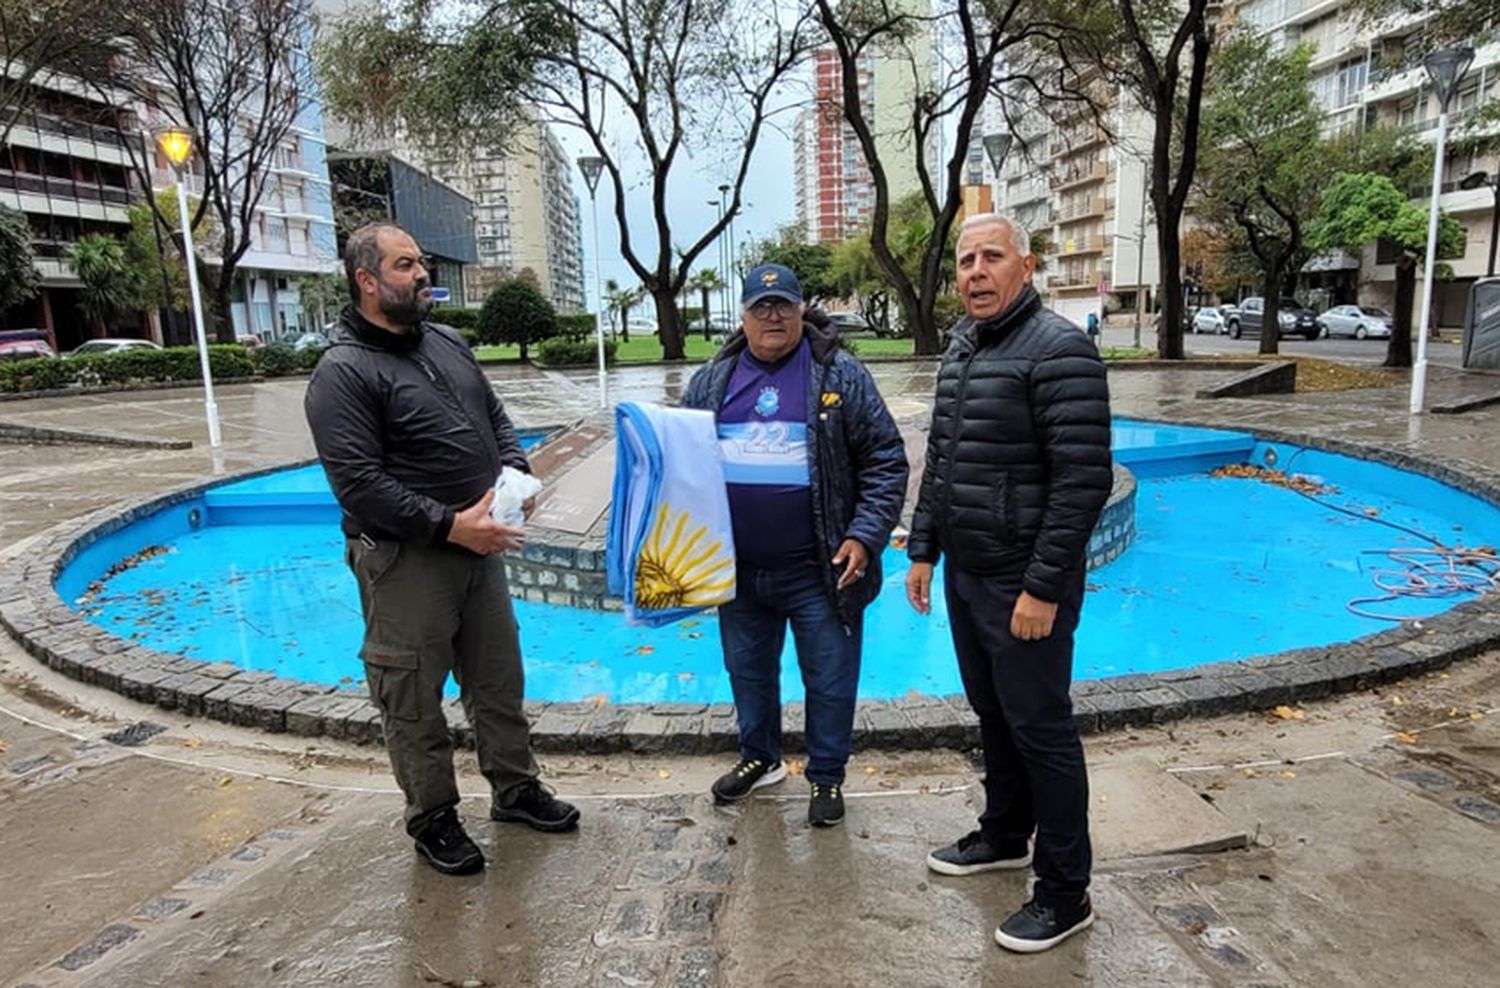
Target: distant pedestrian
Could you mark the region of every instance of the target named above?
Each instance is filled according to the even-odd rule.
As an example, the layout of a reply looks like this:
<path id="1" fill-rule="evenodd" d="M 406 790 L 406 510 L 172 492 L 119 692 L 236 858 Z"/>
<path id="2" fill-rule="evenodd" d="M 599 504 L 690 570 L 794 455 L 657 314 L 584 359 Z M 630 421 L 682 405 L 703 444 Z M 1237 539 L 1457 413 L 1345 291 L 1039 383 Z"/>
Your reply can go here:
<path id="1" fill-rule="evenodd" d="M 523 548 L 524 530 L 499 524 L 489 514 L 495 480 L 504 465 L 530 472 L 512 424 L 465 341 L 450 327 L 429 323 L 430 285 L 420 249 L 407 232 L 391 224 L 372 224 L 351 233 L 343 256 L 353 304 L 345 309 L 308 387 L 304 405 L 318 453 L 341 508 L 347 561 L 358 581 L 365 622 L 362 655 L 372 701 L 378 707 L 394 774 L 406 798 L 405 823 L 418 851 L 443 874 L 468 874 L 484 868 L 484 856 L 459 822 L 450 730 L 442 708 L 444 685 L 452 672 L 475 737 L 479 766 L 492 788 L 491 819 L 522 822 L 544 832 L 571 829 L 579 811 L 554 797 L 539 781 L 523 707 L 523 667 L 502 554 Z"/>
<path id="2" fill-rule="evenodd" d="M 957 242 L 957 283 L 966 313 L 954 328 L 939 373 L 924 474 L 908 540 L 908 598 L 918 613 L 929 613 L 934 566 L 943 555 L 947 614 L 966 695 L 979 718 L 985 766 L 985 804 L 978 830 L 928 855 L 928 868 L 951 876 L 1025 867 L 1034 861 L 1027 843 L 1035 832 L 1035 884 L 1031 900 L 997 927 L 996 940 L 1009 950 L 1042 951 L 1092 924 L 1087 771 L 1070 697 L 1074 634 L 1084 597 L 1086 546 L 1112 486 L 1109 407 L 1104 366 L 1097 351 L 1071 324 L 1045 308 L 1031 283 L 1036 263 L 1025 232 L 1003 217 L 987 213 L 964 221 Z"/>

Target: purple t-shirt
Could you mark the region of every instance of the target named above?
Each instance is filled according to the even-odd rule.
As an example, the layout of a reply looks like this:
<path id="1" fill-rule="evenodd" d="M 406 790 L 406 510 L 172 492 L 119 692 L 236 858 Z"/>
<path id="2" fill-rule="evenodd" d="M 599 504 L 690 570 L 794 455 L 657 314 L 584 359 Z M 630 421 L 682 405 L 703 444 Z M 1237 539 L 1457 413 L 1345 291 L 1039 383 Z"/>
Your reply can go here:
<path id="1" fill-rule="evenodd" d="M 796 350 L 775 364 L 763 364 L 744 350 L 731 374 L 718 417 L 718 433 L 738 561 L 767 569 L 812 558 L 815 549 L 807 445 L 807 394 L 812 355 L 805 339 Z"/>

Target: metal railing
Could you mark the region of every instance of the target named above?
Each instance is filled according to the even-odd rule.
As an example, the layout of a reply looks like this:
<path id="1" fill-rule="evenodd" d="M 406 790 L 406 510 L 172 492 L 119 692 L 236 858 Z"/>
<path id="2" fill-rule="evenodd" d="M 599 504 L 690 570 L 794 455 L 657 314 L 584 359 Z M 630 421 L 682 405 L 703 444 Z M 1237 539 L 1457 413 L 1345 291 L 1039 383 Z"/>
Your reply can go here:
<path id="1" fill-rule="evenodd" d="M 129 190 L 125 188 L 75 180 L 0 170 L 0 188 L 41 195 L 85 201 L 96 201 L 127 206 L 132 200 Z"/>

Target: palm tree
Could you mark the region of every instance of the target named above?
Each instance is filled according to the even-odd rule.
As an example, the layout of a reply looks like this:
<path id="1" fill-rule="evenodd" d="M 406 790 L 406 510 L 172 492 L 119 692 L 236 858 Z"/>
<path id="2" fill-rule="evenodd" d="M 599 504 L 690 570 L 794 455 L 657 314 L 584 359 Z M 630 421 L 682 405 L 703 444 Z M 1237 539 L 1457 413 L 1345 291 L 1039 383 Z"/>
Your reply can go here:
<path id="1" fill-rule="evenodd" d="M 711 328 L 710 307 L 710 299 L 711 293 L 722 289 L 726 285 L 719 272 L 713 268 L 707 268 L 699 271 L 687 281 L 688 289 L 695 289 L 700 292 L 703 305 L 703 331 L 705 340 L 709 340 Z"/>
<path id="2" fill-rule="evenodd" d="M 107 335 L 107 324 L 113 317 L 132 308 L 140 296 L 122 243 L 114 237 L 102 234 L 92 234 L 80 238 L 69 250 L 67 258 L 69 265 L 82 284 L 78 305 L 83 313 L 93 324 L 97 336 Z"/>

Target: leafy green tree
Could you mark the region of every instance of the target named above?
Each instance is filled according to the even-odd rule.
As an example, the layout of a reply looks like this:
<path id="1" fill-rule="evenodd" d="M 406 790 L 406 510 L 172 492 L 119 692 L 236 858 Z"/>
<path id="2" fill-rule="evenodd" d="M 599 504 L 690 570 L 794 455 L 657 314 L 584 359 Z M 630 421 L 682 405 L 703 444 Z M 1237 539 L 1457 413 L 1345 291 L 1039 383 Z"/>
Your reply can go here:
<path id="1" fill-rule="evenodd" d="M 301 305 L 306 312 L 315 314 L 316 325 L 319 329 L 333 319 L 348 302 L 348 291 L 346 279 L 342 275 L 328 274 L 308 274 L 297 278 L 295 284 L 298 290 Z"/>
<path id="2" fill-rule="evenodd" d="M 1222 228 L 1238 228 L 1259 265 L 1264 311 L 1259 350 L 1263 355 L 1279 352 L 1279 301 L 1289 276 L 1294 276 L 1312 254 L 1306 240 L 1306 225 L 1319 211 L 1322 196 L 1337 164 L 1320 134 L 1324 113 L 1310 90 L 1312 49 L 1309 45 L 1278 52 L 1267 35 L 1252 29 L 1233 32 L 1216 51 L 1202 119 L 1202 149 L 1199 162 L 1200 216 Z"/>
<path id="3" fill-rule="evenodd" d="M 486 344 L 514 344 L 519 346 L 521 360 L 527 360 L 529 346 L 558 335 L 560 328 L 557 314 L 551 302 L 533 285 L 518 277 L 501 283 L 487 297 L 480 311 L 477 327 L 479 339 Z"/>
<path id="4" fill-rule="evenodd" d="M 1308 241 L 1315 251 L 1339 248 L 1361 253 L 1369 243 L 1382 241 L 1400 251 L 1395 264 L 1395 295 L 1392 333 L 1384 366 L 1409 368 L 1412 364 L 1412 313 L 1418 265 L 1425 259 L 1429 215 L 1427 204 L 1415 203 L 1385 175 L 1373 173 L 1346 173 L 1338 175 L 1322 196 L 1321 210 L 1309 228 Z M 1460 256 L 1466 238 L 1461 223 L 1446 214 L 1439 214 L 1437 257 Z"/>
<path id="5" fill-rule="evenodd" d="M 77 306 L 92 323 L 98 335 L 108 335 L 108 325 L 115 317 L 141 306 L 144 293 L 141 282 L 143 273 L 133 268 L 120 240 L 104 234 L 91 234 L 80 238 L 68 251 L 67 262 L 82 284 Z"/>
<path id="6" fill-rule="evenodd" d="M 0 312 L 29 300 L 35 295 L 41 278 L 35 268 L 31 240 L 31 231 L 24 213 L 0 205 Z"/>

